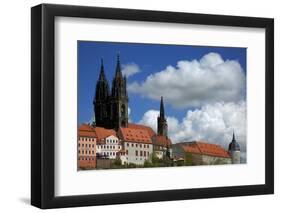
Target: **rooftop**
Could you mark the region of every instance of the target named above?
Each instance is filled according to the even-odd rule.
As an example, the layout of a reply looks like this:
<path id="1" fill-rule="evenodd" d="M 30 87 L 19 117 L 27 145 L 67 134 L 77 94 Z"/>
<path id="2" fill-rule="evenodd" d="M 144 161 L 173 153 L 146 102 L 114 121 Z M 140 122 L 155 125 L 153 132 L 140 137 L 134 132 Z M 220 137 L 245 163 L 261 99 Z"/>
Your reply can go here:
<path id="1" fill-rule="evenodd" d="M 133 142 L 138 143 L 152 143 L 151 137 L 150 136 L 148 132 L 148 130 L 140 128 L 125 127 L 121 127 L 123 128 L 120 128 L 120 132 L 123 139 L 125 141 Z"/>
<path id="2" fill-rule="evenodd" d="M 78 131 L 78 135 L 81 137 L 96 137 L 96 134 L 93 127 L 91 125 L 87 124 L 83 124 L 79 126 Z"/>
<path id="3" fill-rule="evenodd" d="M 219 145 L 215 144 L 211 144 L 204 141 L 191 141 L 193 142 L 188 142 L 180 143 L 185 152 L 191 153 L 198 154 L 206 155 L 219 157 L 230 158 L 230 156 L 228 152 Z"/>
<path id="4" fill-rule="evenodd" d="M 171 146 L 172 144 L 171 140 L 167 137 L 165 136 L 158 135 L 156 136 L 155 137 L 155 145 L 164 146 Z"/>
<path id="5" fill-rule="evenodd" d="M 100 142 L 107 137 L 112 135 L 116 137 L 116 131 L 112 129 L 108 129 L 101 127 L 93 127 L 94 131 L 95 131 L 98 142 Z"/>

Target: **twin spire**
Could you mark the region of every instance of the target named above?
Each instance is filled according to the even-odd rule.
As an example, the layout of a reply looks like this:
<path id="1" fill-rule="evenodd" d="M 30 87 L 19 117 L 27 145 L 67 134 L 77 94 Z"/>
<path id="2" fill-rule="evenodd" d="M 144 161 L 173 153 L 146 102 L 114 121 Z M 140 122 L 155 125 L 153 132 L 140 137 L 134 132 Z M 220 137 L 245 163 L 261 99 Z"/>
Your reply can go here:
<path id="1" fill-rule="evenodd" d="M 120 77 L 122 78 L 121 66 L 120 61 L 120 55 L 118 52 L 117 57 L 117 63 L 116 68 L 115 77 Z M 106 80 L 106 78 L 104 70 L 103 58 L 101 58 L 101 65 L 99 77 L 99 80 Z"/>

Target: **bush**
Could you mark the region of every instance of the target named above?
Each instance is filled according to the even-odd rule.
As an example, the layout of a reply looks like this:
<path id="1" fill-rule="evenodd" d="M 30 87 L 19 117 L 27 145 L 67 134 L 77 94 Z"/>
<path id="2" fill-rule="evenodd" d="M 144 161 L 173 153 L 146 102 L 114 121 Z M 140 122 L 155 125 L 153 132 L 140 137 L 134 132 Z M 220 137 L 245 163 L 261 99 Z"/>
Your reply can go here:
<path id="1" fill-rule="evenodd" d="M 185 156 L 185 158 L 184 165 L 187 166 L 191 166 L 193 162 L 192 158 L 192 154 L 191 153 L 187 153 Z"/>

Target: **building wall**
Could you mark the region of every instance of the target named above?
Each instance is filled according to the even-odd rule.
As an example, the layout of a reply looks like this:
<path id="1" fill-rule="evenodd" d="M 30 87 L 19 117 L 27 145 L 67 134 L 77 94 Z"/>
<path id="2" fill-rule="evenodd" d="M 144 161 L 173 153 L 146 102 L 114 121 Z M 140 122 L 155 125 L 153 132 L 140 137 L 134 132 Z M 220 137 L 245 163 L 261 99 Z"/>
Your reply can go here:
<path id="1" fill-rule="evenodd" d="M 185 157 L 185 153 L 183 149 L 180 145 L 176 144 L 173 144 L 172 147 L 172 158 L 183 158 Z"/>
<path id="2" fill-rule="evenodd" d="M 232 164 L 240 164 L 240 151 L 234 151 L 230 153 L 232 157 Z"/>
<path id="3" fill-rule="evenodd" d="M 96 166 L 96 138 L 88 137 L 79 137 L 78 142 L 78 167 L 81 168 L 95 168 Z"/>
<path id="4" fill-rule="evenodd" d="M 153 151 L 153 145 L 151 144 L 140 143 L 128 142 L 124 142 L 124 147 L 126 154 L 125 154 L 127 161 L 127 163 L 133 163 L 139 165 L 143 165 L 145 160 L 150 158 L 149 157 Z"/>
<path id="5" fill-rule="evenodd" d="M 231 158 L 216 157 L 214 156 L 202 155 L 202 164 L 205 165 L 211 165 L 226 164 L 230 164 L 232 163 Z"/>
<path id="6" fill-rule="evenodd" d="M 103 143 L 99 143 L 97 146 L 97 150 L 96 152 L 102 155 L 107 155 L 109 159 L 116 159 L 116 156 L 117 152 L 121 150 L 122 148 L 121 142 L 117 137 L 113 136 L 109 136 L 104 139 Z"/>
<path id="7" fill-rule="evenodd" d="M 159 159 L 162 159 L 165 154 L 166 156 L 167 149 L 168 148 L 164 146 L 154 145 L 153 146 L 153 151 Z M 170 147 L 168 151 L 170 152 L 170 157 L 172 157 L 172 150 Z"/>

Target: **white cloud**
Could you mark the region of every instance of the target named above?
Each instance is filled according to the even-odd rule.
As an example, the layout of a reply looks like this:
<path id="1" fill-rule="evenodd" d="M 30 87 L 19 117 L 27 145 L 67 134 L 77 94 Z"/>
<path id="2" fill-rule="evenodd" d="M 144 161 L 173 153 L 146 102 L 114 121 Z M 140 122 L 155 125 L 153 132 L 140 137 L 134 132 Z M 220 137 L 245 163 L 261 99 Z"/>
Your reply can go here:
<path id="1" fill-rule="evenodd" d="M 122 64 L 122 74 L 126 76 L 127 78 L 135 74 L 140 72 L 140 69 L 138 65 L 134 63 L 130 63 L 126 64 Z"/>
<path id="2" fill-rule="evenodd" d="M 131 109 L 132 108 L 128 107 L 128 122 L 132 123 L 131 114 Z"/>
<path id="3" fill-rule="evenodd" d="M 168 128 L 168 133 L 174 144 L 175 143 L 184 141 L 201 140 L 205 140 L 210 143 L 221 144 L 226 150 L 232 138 L 233 129 L 235 132 L 236 138 L 240 145 L 242 153 L 246 151 L 246 105 L 245 101 L 241 101 L 237 103 L 229 102 L 230 103 L 219 102 L 214 104 L 210 104 L 204 105 L 201 109 L 191 110 L 187 111 L 186 116 L 179 122 L 175 117 L 171 117 L 167 116 Z M 143 117 L 139 123 L 150 126 L 156 131 L 157 129 L 157 116 L 159 115 L 159 111 L 155 110 L 150 110 L 145 113 Z"/>
<path id="4" fill-rule="evenodd" d="M 181 108 L 190 107 L 197 107 L 212 103 L 221 102 L 236 102 L 244 98 L 245 93 L 246 79 L 245 75 L 239 63 L 233 60 L 228 60 L 224 61 L 218 53 L 209 53 L 201 58 L 200 60 L 194 60 L 190 61 L 184 60 L 178 62 L 176 67 L 168 66 L 163 70 L 155 73 L 148 76 L 144 82 L 134 82 L 128 85 L 128 91 L 137 94 L 153 99 L 158 100 L 160 96 L 164 96 L 165 102 L 170 104 L 175 107 Z"/>

